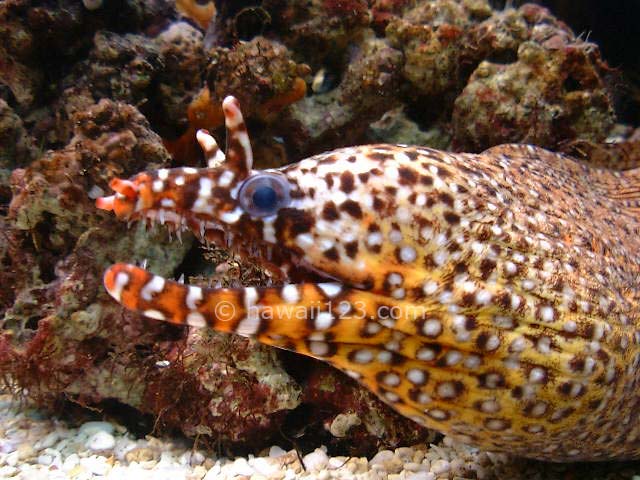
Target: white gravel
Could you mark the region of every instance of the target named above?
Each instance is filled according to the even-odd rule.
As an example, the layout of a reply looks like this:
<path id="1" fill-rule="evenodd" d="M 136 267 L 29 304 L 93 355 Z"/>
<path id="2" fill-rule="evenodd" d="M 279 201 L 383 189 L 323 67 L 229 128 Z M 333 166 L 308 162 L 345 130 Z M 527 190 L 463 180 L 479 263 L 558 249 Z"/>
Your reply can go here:
<path id="1" fill-rule="evenodd" d="M 0 479 L 61 479 L 88 480 L 92 479 L 179 480 L 269 480 L 318 479 L 427 480 L 504 478 L 509 479 L 543 479 L 566 478 L 566 468 L 519 460 L 511 460 L 505 455 L 490 454 L 457 443 L 446 436 L 439 445 L 418 445 L 413 447 L 379 451 L 372 459 L 351 457 L 329 457 L 325 447 L 317 448 L 303 456 L 304 469 L 295 450 L 286 451 L 275 445 L 259 456 L 250 455 L 245 458 L 219 458 L 211 453 L 192 449 L 185 440 L 148 436 L 144 439 L 135 439 L 123 426 L 104 421 L 87 422 L 75 428 L 44 413 L 14 400 L 8 395 L 0 395 Z"/>

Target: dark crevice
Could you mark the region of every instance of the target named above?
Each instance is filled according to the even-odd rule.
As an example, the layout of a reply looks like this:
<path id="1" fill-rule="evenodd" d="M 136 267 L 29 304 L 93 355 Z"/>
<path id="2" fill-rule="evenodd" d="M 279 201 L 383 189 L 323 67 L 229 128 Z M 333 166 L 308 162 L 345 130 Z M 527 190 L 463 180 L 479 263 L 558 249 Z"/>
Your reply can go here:
<path id="1" fill-rule="evenodd" d="M 271 17 L 267 11 L 261 7 L 248 7 L 243 9 L 236 15 L 234 23 L 235 34 L 240 41 L 250 41 L 255 37 L 263 34 L 270 25 L 271 23 Z"/>
<path id="2" fill-rule="evenodd" d="M 40 318 L 41 317 L 30 317 L 25 323 L 24 329 L 35 331 L 38 329 L 38 325 Z"/>
<path id="3" fill-rule="evenodd" d="M 422 131 L 427 131 L 442 118 L 449 118 L 451 108 L 452 100 L 445 95 L 438 98 L 425 98 L 413 99 L 407 103 L 406 112 L 407 117 L 418 125 Z"/>
<path id="4" fill-rule="evenodd" d="M 513 50 L 495 50 L 486 60 L 492 63 L 504 65 L 508 65 L 516 62 L 518 59 L 517 51 Z"/>
<path id="5" fill-rule="evenodd" d="M 101 406 L 105 414 L 109 415 L 114 420 L 126 426 L 129 432 L 137 439 L 142 439 L 153 432 L 154 423 L 154 419 L 152 415 L 144 414 L 138 410 L 126 404 L 120 402 L 114 399 L 107 399 L 102 402 Z"/>
<path id="6" fill-rule="evenodd" d="M 327 93 L 337 88 L 341 81 L 340 70 L 336 70 L 333 68 L 323 68 L 317 72 L 313 79 L 312 85 L 308 92 L 309 95 L 316 94 L 322 94 Z"/>
<path id="7" fill-rule="evenodd" d="M 582 87 L 579 81 L 574 77 L 570 75 L 564 82 L 563 85 L 563 89 L 567 92 L 571 92 L 578 91 L 582 89 Z"/>
<path id="8" fill-rule="evenodd" d="M 203 246 L 196 240 L 175 270 L 175 276 L 177 280 L 184 273 L 185 282 L 190 276 L 197 276 L 203 274 L 203 266 L 211 266 L 210 262 L 205 259 L 203 255 Z"/>

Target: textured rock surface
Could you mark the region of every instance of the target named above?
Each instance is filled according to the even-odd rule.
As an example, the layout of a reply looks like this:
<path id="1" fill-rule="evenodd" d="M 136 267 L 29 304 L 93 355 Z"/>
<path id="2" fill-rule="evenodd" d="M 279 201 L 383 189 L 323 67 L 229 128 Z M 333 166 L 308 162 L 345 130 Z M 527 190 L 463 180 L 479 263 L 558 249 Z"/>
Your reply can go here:
<path id="1" fill-rule="evenodd" d="M 526 5 L 517 10 L 495 15 L 479 25 L 473 31 L 475 46 L 488 57 L 474 71 L 462 93 L 455 101 L 453 114 L 454 144 L 458 150 L 477 151 L 492 145 L 516 141 L 554 148 L 563 140 L 579 138 L 602 142 L 614 123 L 613 107 L 604 80 L 607 69 L 596 46 L 577 39 L 569 29 L 543 9 L 533 5 Z"/>
<path id="2" fill-rule="evenodd" d="M 5 170 L 9 170 L 16 167 L 28 164 L 37 154 L 33 140 L 25 129 L 22 120 L 5 101 L 0 99 L 0 169 Z"/>
<path id="3" fill-rule="evenodd" d="M 452 0 L 438 0 L 434 2 L 421 2 L 401 16 L 394 18 L 387 27 L 386 33 L 394 44 L 403 51 L 405 58 L 403 69 L 403 76 L 408 81 L 418 94 L 432 96 L 444 94 L 459 89 L 468 74 L 469 59 L 465 59 L 469 31 L 478 21 L 489 17 L 492 13 L 488 3 L 483 1 L 467 2 L 459 2 Z"/>

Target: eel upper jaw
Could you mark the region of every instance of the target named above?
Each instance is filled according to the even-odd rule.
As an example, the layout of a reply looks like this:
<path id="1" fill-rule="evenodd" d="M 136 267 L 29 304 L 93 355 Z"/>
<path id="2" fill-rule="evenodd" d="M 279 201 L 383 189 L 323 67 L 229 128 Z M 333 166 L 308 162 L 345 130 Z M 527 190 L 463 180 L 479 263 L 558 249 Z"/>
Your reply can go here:
<path id="1" fill-rule="evenodd" d="M 268 271 L 275 283 L 306 283 L 337 282 L 349 284 L 348 279 L 337 278 L 304 261 L 299 253 L 280 245 L 275 245 L 259 238 L 251 238 L 247 235 L 236 235 L 230 231 L 229 226 L 217 221 L 210 216 L 200 215 L 188 210 L 182 210 L 173 205 L 164 206 L 160 203 L 152 201 L 147 188 L 141 187 L 141 181 L 148 180 L 143 177 L 130 180 L 115 179 L 109 184 L 114 191 L 114 195 L 102 197 L 96 200 L 96 206 L 102 210 L 114 211 L 117 217 L 130 223 L 141 221 L 151 228 L 159 223 L 180 239 L 183 232 L 189 230 L 203 243 L 230 250 L 241 259 L 258 265 Z"/>
<path id="2" fill-rule="evenodd" d="M 261 239 L 250 239 L 245 235 L 235 235 L 228 227 L 210 219 L 199 218 L 190 212 L 181 213 L 174 210 L 164 209 L 152 209 L 141 212 L 134 212 L 126 219 L 130 222 L 141 221 L 152 227 L 159 223 L 180 238 L 181 233 L 188 230 L 192 231 L 196 237 L 201 243 L 229 250 L 243 261 L 247 261 L 257 265 L 268 271 L 274 283 L 313 283 L 332 282 L 349 283 L 330 275 L 316 268 L 302 259 L 298 253 L 281 245 L 276 246 Z"/>

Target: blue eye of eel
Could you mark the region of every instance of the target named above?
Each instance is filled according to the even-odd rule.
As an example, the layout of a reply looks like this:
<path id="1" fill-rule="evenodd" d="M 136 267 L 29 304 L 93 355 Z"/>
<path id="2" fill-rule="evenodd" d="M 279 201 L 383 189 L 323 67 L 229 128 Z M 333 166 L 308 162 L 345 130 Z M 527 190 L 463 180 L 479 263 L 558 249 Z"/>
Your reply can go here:
<path id="1" fill-rule="evenodd" d="M 239 202 L 243 209 L 251 215 L 255 217 L 266 217 L 274 214 L 281 208 L 288 206 L 290 202 L 290 187 L 287 181 L 283 176 L 271 173 L 262 173 L 248 178 L 242 186 L 239 195 Z"/>
<path id="2" fill-rule="evenodd" d="M 277 195 L 275 191 L 272 187 L 267 185 L 263 185 L 256 188 L 252 195 L 253 205 L 260 210 L 269 211 L 273 210 L 277 203 Z"/>

